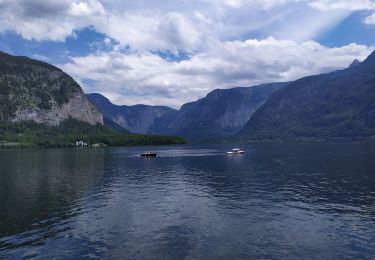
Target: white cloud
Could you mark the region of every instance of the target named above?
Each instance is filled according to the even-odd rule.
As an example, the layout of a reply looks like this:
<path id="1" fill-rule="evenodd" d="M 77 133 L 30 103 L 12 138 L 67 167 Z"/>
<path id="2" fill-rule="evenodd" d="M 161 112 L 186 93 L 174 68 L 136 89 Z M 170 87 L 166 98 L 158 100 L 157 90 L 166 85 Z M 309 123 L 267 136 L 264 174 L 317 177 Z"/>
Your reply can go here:
<path id="1" fill-rule="evenodd" d="M 309 3 L 310 6 L 319 10 L 326 11 L 340 11 L 338 10 L 345 11 L 375 11 L 375 2 L 372 0 L 314 0 Z M 375 12 L 374 14 L 365 18 L 364 23 L 367 24 L 375 24 Z"/>
<path id="2" fill-rule="evenodd" d="M 113 15 L 113 14 L 106 16 L 106 22 L 97 26 L 97 30 L 104 32 L 110 37 L 117 40 L 123 46 L 129 45 L 134 49 L 141 51 L 146 50 L 168 50 L 176 53 L 179 49 L 194 50 L 201 42 L 202 35 L 198 30 L 199 26 L 195 25 L 186 17 L 180 13 L 176 12 L 171 12 L 164 14 L 156 13 L 145 11 L 145 13 L 126 13 Z"/>
<path id="3" fill-rule="evenodd" d="M 373 15 L 366 17 L 366 19 L 364 21 L 365 23 L 371 25 L 375 25 L 375 12 Z"/>
<path id="4" fill-rule="evenodd" d="M 44 40 L 63 41 L 68 37 L 74 35 L 75 31 L 89 26 L 119 42 L 123 46 L 129 46 L 135 50 L 168 50 L 175 53 L 179 48 L 191 52 L 205 48 L 205 43 L 214 40 L 225 41 L 235 39 L 245 39 L 248 34 L 263 32 L 263 36 L 274 36 L 275 31 L 286 34 L 283 38 L 294 40 L 303 41 L 313 38 L 329 26 L 342 20 L 349 12 L 359 10 L 374 10 L 374 3 L 369 0 L 258 0 L 198 0 L 194 1 L 178 0 L 139 0 L 135 1 L 99 0 L 0 0 L 0 33 L 8 30 L 14 31 L 26 39 L 42 41 Z M 288 33 L 288 29 L 292 24 L 299 33 Z"/>
<path id="5" fill-rule="evenodd" d="M 175 62 L 167 61 L 151 53 L 135 54 L 125 54 L 118 52 L 104 52 L 81 57 L 72 57 L 72 63 L 60 66 L 66 71 L 80 80 L 87 79 L 97 82 L 93 85 L 84 86 L 87 92 L 100 92 L 107 95 L 115 102 L 123 104 L 129 104 L 144 103 L 158 105 L 169 105 L 177 108 L 183 103 L 203 97 L 210 91 L 216 88 L 225 88 L 237 86 L 247 86 L 260 83 L 293 80 L 303 76 L 325 72 L 346 67 L 356 58 L 363 60 L 371 51 L 369 47 L 353 44 L 337 48 L 328 48 L 312 41 L 301 43 L 288 40 L 277 40 L 273 38 L 262 40 L 230 41 L 219 43 L 211 48 L 206 52 L 193 55 L 190 60 Z"/>
<path id="6" fill-rule="evenodd" d="M 292 80 L 302 76 L 343 68 L 356 58 L 363 59 L 371 50 L 367 47 L 354 44 L 336 48 L 326 48 L 311 40 L 341 22 L 354 11 L 364 10 L 370 12 L 375 9 L 373 1 L 367 0 L 197 0 L 136 0 L 0 0 L 0 32 L 14 31 L 26 39 L 41 41 L 64 41 L 67 37 L 74 36 L 77 30 L 89 27 L 104 35 L 104 41 L 96 40 L 89 44 L 97 52 L 83 57 L 71 57 L 72 62 L 60 66 L 80 81 L 91 80 L 97 83 L 85 85 L 86 91 L 96 91 L 104 93 L 119 103 L 128 104 L 141 103 L 170 105 L 176 107 L 183 103 L 204 96 L 211 89 L 250 85 L 267 82 Z M 155 54 L 159 51 L 176 54 L 180 52 L 187 53 L 189 59 L 178 62 L 168 61 Z M 364 19 L 365 24 L 375 24 L 375 14 Z"/>
<path id="7" fill-rule="evenodd" d="M 45 40 L 58 41 L 64 41 L 67 37 L 72 36 L 75 30 L 81 29 L 97 23 L 102 22 L 105 11 L 101 3 L 96 0 L 87 0 L 83 2 L 77 2 L 69 0 L 16 0 L 2 0 L 0 3 L 0 31 L 13 31 L 20 34 L 24 39 L 41 41 Z"/>
<path id="8" fill-rule="evenodd" d="M 324 11 L 339 10 L 348 10 L 352 11 L 367 10 L 374 10 L 375 8 L 375 4 L 373 1 L 369 0 L 312 0 L 314 1 L 310 1 L 309 5 L 313 7 Z"/>
<path id="9" fill-rule="evenodd" d="M 90 0 L 86 2 L 75 2 L 71 3 L 70 7 L 68 12 L 73 16 L 87 16 L 85 17 L 94 16 L 100 16 L 105 15 L 105 11 L 101 3 L 97 1 L 93 0 Z"/>

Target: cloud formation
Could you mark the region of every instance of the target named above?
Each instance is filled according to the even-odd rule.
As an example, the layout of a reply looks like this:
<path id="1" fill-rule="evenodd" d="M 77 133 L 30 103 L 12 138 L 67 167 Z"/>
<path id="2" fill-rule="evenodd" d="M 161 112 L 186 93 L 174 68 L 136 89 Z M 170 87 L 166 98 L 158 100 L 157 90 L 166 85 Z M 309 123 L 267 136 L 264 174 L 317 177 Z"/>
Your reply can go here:
<path id="1" fill-rule="evenodd" d="M 105 50 L 99 48 L 89 55 L 70 57 L 71 62 L 59 65 L 83 84 L 86 91 L 96 91 L 108 95 L 113 101 L 123 104 L 145 103 L 150 104 L 163 104 L 178 107 L 183 103 L 202 97 L 213 89 L 252 85 L 267 82 L 292 80 L 304 76 L 343 68 L 356 59 L 363 59 L 372 51 L 371 47 L 353 44 L 336 48 L 327 48 L 312 40 L 322 33 L 344 20 L 354 11 L 366 11 L 370 15 L 363 20 L 369 26 L 375 25 L 375 3 L 371 0 L 197 0 L 193 1 L 179 0 L 104 0 L 0 0 L 0 32 L 13 31 L 28 40 L 63 42 L 69 37 L 74 37 L 81 30 L 88 27 L 104 35 L 103 43 L 93 42 L 91 46 L 106 46 Z"/>
<path id="2" fill-rule="evenodd" d="M 353 11 L 370 11 L 374 13 L 363 20 L 365 24 L 375 24 L 375 2 L 371 0 L 312 0 L 314 1 L 310 1 L 309 5 L 314 8 L 324 11 L 336 11 L 340 10 Z"/>
<path id="3" fill-rule="evenodd" d="M 337 10 L 348 10 L 352 11 L 367 10 L 375 10 L 375 4 L 373 1 L 369 0 L 312 0 L 314 1 L 310 1 L 309 5 L 313 7 L 324 11 Z"/>
<path id="4" fill-rule="evenodd" d="M 20 34 L 24 39 L 41 41 L 45 40 L 56 41 L 63 41 L 68 37 L 73 35 L 74 31 L 102 22 L 106 12 L 100 2 L 95 0 L 90 0 L 78 2 L 67 0 L 15 0 L 0 0 L 0 32 L 9 31 L 13 31 Z"/>
<path id="5" fill-rule="evenodd" d="M 83 57 L 72 57 L 72 62 L 61 66 L 64 70 L 82 81 L 86 79 L 93 80 L 97 83 L 85 87 L 88 92 L 100 92 L 105 94 L 118 104 L 131 104 L 142 103 L 163 104 L 175 107 L 179 107 L 182 103 L 194 100 L 202 97 L 215 88 L 225 88 L 237 86 L 248 86 L 262 83 L 294 80 L 300 77 L 344 68 L 357 58 L 364 59 L 372 51 L 369 47 L 353 44 L 337 48 L 328 48 L 312 41 L 300 43 L 289 40 L 277 40 L 273 38 L 262 40 L 228 41 L 212 46 L 208 51 L 194 55 L 190 59 L 177 62 L 168 61 L 155 54 L 149 53 L 137 54 L 139 53 L 126 54 L 119 52 L 102 52 Z"/>
<path id="6" fill-rule="evenodd" d="M 170 50 L 185 49 L 192 51 L 205 47 L 205 42 L 213 40 L 223 40 L 243 38 L 248 34 L 261 31 L 267 36 L 271 36 L 273 26 L 283 33 L 288 31 L 288 26 L 298 19 L 300 28 L 304 28 L 304 35 L 302 39 L 297 33 L 285 35 L 288 39 L 304 41 L 310 39 L 335 20 L 342 19 L 347 12 L 362 10 L 375 11 L 375 3 L 370 0 L 226 0 L 200 0 L 192 1 L 152 0 L 123 1 L 113 0 L 0 0 L 0 32 L 13 31 L 30 40 L 38 40 L 63 41 L 68 37 L 73 36 L 76 31 L 86 27 L 90 27 L 114 39 L 124 46 L 130 46 L 137 50 Z M 301 12 L 304 17 L 315 16 L 315 23 L 302 19 Z M 283 27 L 278 26 L 284 19 L 291 22 Z M 364 21 L 371 24 L 373 19 L 369 17 Z M 310 30 L 311 24 L 317 24 Z"/>

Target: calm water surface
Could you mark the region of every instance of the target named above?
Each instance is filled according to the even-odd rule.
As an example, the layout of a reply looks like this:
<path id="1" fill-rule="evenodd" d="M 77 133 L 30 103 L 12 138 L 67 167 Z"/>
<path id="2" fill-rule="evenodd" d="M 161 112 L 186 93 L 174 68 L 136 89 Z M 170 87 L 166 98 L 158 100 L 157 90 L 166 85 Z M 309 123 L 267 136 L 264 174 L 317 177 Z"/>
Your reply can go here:
<path id="1" fill-rule="evenodd" d="M 247 153 L 242 156 L 228 156 L 223 153 L 232 147 L 224 145 L 119 148 L 97 149 L 27 150 L 0 150 L 0 258 L 84 259 L 89 258 L 112 259 L 357 259 L 375 259 L 375 143 L 352 144 L 259 144 L 239 145 Z M 159 156 L 154 159 L 141 158 L 138 154 L 148 150 L 157 151 Z"/>

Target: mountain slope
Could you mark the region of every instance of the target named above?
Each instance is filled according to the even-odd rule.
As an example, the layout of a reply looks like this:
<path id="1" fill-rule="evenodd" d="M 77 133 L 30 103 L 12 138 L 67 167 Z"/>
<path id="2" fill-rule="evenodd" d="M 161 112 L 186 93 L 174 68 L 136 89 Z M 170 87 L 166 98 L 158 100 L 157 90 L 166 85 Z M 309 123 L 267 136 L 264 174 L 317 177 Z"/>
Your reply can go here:
<path id="1" fill-rule="evenodd" d="M 106 126 L 118 132 L 126 134 L 130 134 L 131 132 L 128 130 L 117 124 L 111 120 L 105 117 L 103 119 L 104 126 Z"/>
<path id="2" fill-rule="evenodd" d="M 0 121 L 11 121 L 15 122 L 24 121 L 33 121 L 50 125 L 57 125 L 61 122 L 69 118 L 73 118 L 93 125 L 98 124 L 103 124 L 103 118 L 100 112 L 88 101 L 79 85 L 68 75 L 61 70 L 49 64 L 24 57 L 19 57 L 0 52 Z"/>
<path id="3" fill-rule="evenodd" d="M 185 104 L 177 111 L 167 107 L 138 105 L 134 106 L 118 106 L 113 104 L 105 97 L 99 94 L 86 94 L 87 98 L 103 113 L 105 117 L 119 125 L 135 133 L 179 135 L 192 139 L 198 139 L 229 136 L 238 132 L 247 122 L 254 113 L 267 99 L 271 94 L 290 83 L 273 83 L 250 87 L 226 89 L 218 89 L 211 92 L 204 98 L 197 101 Z"/>
<path id="4" fill-rule="evenodd" d="M 254 113 L 267 99 L 271 94 L 287 85 L 289 83 L 274 83 L 272 84 L 267 84 L 251 87 L 241 87 L 229 89 L 218 89 L 211 92 L 205 97 L 195 102 L 185 104 L 181 108 L 172 118 L 164 116 L 156 120 L 154 129 L 159 133 L 176 134 L 192 139 L 197 139 L 229 136 L 238 132 L 247 122 Z"/>
<path id="5" fill-rule="evenodd" d="M 113 104 L 105 97 L 101 95 L 96 93 L 88 94 L 86 96 L 90 101 L 93 104 L 103 113 L 105 117 L 124 128 L 129 130 L 134 133 L 143 134 L 157 134 L 154 129 L 154 123 L 156 119 L 162 116 L 167 116 L 172 115 L 177 112 L 169 107 L 159 106 L 136 105 L 134 106 L 118 106 Z"/>
<path id="6" fill-rule="evenodd" d="M 326 74 L 307 77 L 298 80 L 271 96 L 265 104 L 256 112 L 238 136 L 253 139 L 276 139 L 308 137 L 363 137 L 375 135 L 375 53 L 373 53 L 363 62 L 352 66 L 347 69 Z"/>

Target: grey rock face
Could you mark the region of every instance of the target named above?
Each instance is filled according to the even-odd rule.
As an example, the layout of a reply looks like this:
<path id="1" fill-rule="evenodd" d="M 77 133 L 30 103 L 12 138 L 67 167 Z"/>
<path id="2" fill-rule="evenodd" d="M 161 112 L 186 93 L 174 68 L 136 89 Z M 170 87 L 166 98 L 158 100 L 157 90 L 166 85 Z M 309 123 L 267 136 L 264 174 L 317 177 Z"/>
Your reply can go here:
<path id="1" fill-rule="evenodd" d="M 88 94 L 87 97 L 104 115 L 107 118 L 119 125 L 135 133 L 148 134 L 173 135 L 178 135 L 190 139 L 199 139 L 217 137 L 224 137 L 236 134 L 248 121 L 255 112 L 267 99 L 271 94 L 287 85 L 289 83 L 272 83 L 251 87 L 247 87 L 227 89 L 218 89 L 211 92 L 204 98 L 197 101 L 185 104 L 177 111 L 167 107 L 138 105 L 134 106 L 117 106 L 113 104 L 106 98 L 99 94 Z"/>
<path id="2" fill-rule="evenodd" d="M 306 138 L 345 138 L 374 137 L 375 135 L 375 51 L 364 61 L 346 69 L 299 79 L 271 96 L 267 101 L 252 117 L 240 133 L 239 137 L 250 139 L 283 139 Z"/>
<path id="3" fill-rule="evenodd" d="M 57 125 L 62 121 L 70 117 L 93 125 L 98 124 L 103 124 L 103 116 L 86 98 L 81 88 L 75 80 L 58 68 L 47 63 L 23 57 L 15 56 L 0 52 L 0 120 L 18 122 L 32 120 L 36 122 L 51 125 Z"/>
<path id="4" fill-rule="evenodd" d="M 110 120 L 124 128 L 134 133 L 143 134 L 156 134 L 155 128 L 154 124 L 157 119 L 163 116 L 168 116 L 172 115 L 177 112 L 169 107 L 159 106 L 136 105 L 134 106 L 118 106 L 113 104 L 105 97 L 101 95 L 96 93 L 88 94 L 86 96 L 90 101 L 93 104 L 101 111 L 106 118 Z"/>
<path id="5" fill-rule="evenodd" d="M 59 125 L 60 122 L 70 118 L 73 118 L 94 125 L 98 124 L 103 125 L 103 115 L 98 111 L 96 107 L 91 104 L 82 93 L 75 93 L 73 97 L 67 103 L 60 106 L 58 104 L 54 104 L 51 109 L 47 110 L 36 107 L 19 110 L 17 111 L 15 116 L 12 120 L 13 122 L 28 121 L 34 121 L 38 123 L 43 123 L 49 125 Z"/>
<path id="6" fill-rule="evenodd" d="M 197 139 L 217 137 L 224 137 L 233 135 L 240 131 L 259 107 L 263 104 L 271 94 L 287 85 L 289 83 L 273 83 L 250 87 L 246 87 L 227 89 L 218 89 L 211 92 L 203 99 L 183 105 L 179 111 L 171 118 L 162 117 L 155 122 L 155 129 L 157 129 L 157 133 L 180 135 L 190 139 Z"/>

